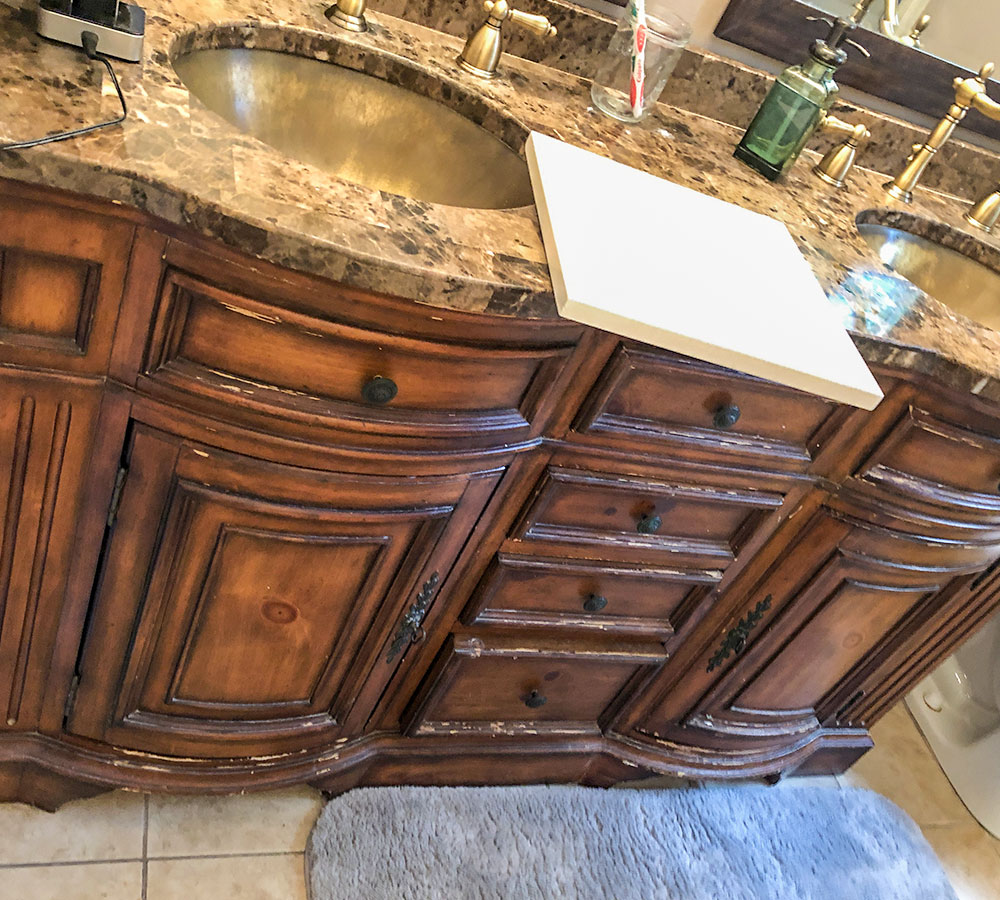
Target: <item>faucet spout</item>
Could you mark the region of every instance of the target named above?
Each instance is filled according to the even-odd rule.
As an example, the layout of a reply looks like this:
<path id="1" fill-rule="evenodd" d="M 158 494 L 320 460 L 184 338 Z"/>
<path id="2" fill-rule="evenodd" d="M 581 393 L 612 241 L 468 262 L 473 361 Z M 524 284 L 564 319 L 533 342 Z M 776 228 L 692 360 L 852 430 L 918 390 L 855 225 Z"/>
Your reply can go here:
<path id="1" fill-rule="evenodd" d="M 976 77 L 956 78 L 953 84 L 956 99 L 945 115 L 934 128 L 924 143 L 915 147 L 902 172 L 884 187 L 887 193 L 895 199 L 908 203 L 912 200 L 913 191 L 921 179 L 928 165 L 938 151 L 951 137 L 955 129 L 972 108 L 991 118 L 1000 121 L 1000 104 L 987 95 L 987 82 L 996 67 L 993 62 L 987 62 Z"/>

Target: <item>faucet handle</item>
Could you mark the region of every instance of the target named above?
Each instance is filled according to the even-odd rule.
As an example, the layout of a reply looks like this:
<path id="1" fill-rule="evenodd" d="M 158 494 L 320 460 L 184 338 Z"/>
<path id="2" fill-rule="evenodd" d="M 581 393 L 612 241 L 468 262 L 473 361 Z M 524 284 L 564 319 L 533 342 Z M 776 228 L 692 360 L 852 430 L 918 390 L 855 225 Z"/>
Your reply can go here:
<path id="1" fill-rule="evenodd" d="M 513 9 L 507 0 L 485 0 L 483 7 L 488 14 L 488 19 L 470 37 L 457 60 L 459 66 L 467 72 L 481 78 L 494 78 L 502 51 L 502 26 L 506 21 L 511 20 L 539 36 L 546 37 L 555 35 L 557 31 L 545 16 L 529 14 Z"/>
<path id="2" fill-rule="evenodd" d="M 814 174 L 829 185 L 839 188 L 844 186 L 846 179 L 856 160 L 859 147 L 871 138 L 871 131 L 863 124 L 853 125 L 829 114 L 824 117 L 818 128 L 825 132 L 831 132 L 843 135 L 846 139 L 831 149 L 813 169 Z"/>
<path id="3" fill-rule="evenodd" d="M 988 233 L 992 233 L 995 226 L 1000 219 L 1000 187 L 998 187 L 977 201 L 964 215 L 965 220 L 975 227 Z"/>
<path id="4" fill-rule="evenodd" d="M 986 86 L 995 69 L 995 63 L 987 62 L 981 68 L 978 75 L 970 77 L 956 77 L 953 82 L 953 86 L 955 93 L 955 104 L 963 110 L 967 110 L 977 105 L 977 99 L 986 95 Z"/>
<path id="5" fill-rule="evenodd" d="M 541 37 L 549 37 L 557 34 L 557 30 L 545 15 L 525 13 L 510 7 L 506 0 L 484 0 L 483 9 L 494 18 L 503 21 L 509 20 L 531 32 Z"/>

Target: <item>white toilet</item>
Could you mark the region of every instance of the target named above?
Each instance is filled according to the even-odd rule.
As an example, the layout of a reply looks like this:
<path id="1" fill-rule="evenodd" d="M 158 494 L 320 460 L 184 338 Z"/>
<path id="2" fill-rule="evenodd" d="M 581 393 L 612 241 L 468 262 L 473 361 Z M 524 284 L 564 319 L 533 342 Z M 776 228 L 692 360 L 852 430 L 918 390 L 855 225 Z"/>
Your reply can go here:
<path id="1" fill-rule="evenodd" d="M 973 816 L 996 837 L 1000 838 L 1000 613 L 934 672 L 918 684 L 907 696 L 906 702 L 949 780 Z"/>

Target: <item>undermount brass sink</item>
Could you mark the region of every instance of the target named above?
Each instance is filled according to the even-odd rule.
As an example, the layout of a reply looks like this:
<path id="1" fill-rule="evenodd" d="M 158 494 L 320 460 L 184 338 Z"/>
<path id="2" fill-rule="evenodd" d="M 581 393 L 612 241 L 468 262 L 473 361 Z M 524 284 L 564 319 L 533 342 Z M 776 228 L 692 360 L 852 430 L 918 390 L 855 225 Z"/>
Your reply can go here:
<path id="1" fill-rule="evenodd" d="M 472 208 L 513 208 L 534 202 L 525 162 L 499 139 L 443 104 L 383 80 L 326 62 L 268 50 L 236 48 L 196 50 L 174 60 L 175 71 L 193 96 L 236 127 L 293 158 L 315 166 L 356 183 L 423 201 Z"/>
<path id="2" fill-rule="evenodd" d="M 981 263 L 955 250 L 902 230 L 874 223 L 858 223 L 858 230 L 864 239 L 878 254 L 884 265 L 954 311 L 992 329 L 1000 331 L 1000 273 Z"/>

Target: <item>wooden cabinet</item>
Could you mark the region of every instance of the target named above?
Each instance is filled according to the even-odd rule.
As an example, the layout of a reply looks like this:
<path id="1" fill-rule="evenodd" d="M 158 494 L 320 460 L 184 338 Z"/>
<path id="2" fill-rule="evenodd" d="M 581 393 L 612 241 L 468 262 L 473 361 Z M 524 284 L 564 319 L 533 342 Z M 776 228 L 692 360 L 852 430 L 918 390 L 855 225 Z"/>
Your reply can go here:
<path id="1" fill-rule="evenodd" d="M 271 464 L 206 447 L 137 424 L 126 459 L 118 508 L 111 531 L 69 727 L 71 732 L 124 747 L 171 755 L 246 756 L 309 748 L 361 731 L 370 711 L 356 706 L 363 685 L 386 680 L 402 654 L 390 646 L 408 608 L 420 595 L 425 606 L 446 574 L 497 479 L 496 471 L 451 477 L 401 478 L 344 475 Z"/>
<path id="2" fill-rule="evenodd" d="M 844 697 L 854 703 L 865 663 L 895 640 L 915 614 L 933 604 L 954 580 L 983 566 L 982 554 L 961 548 L 931 548 L 922 540 L 885 530 L 829 509 L 821 509 L 803 526 L 800 534 L 749 593 L 726 605 L 733 610 L 690 640 L 710 640 L 677 671 L 661 699 L 639 725 L 642 733 L 704 751 L 725 750 L 732 754 L 785 753 L 815 738 L 822 729 L 864 726 L 842 706 Z"/>
<path id="3" fill-rule="evenodd" d="M 728 778 L 843 769 L 871 744 L 867 728 L 1000 605 L 1000 409 L 907 372 L 881 371 L 888 398 L 871 414 L 569 323 L 474 314 L 435 308 L 287 271 L 108 204 L 0 182 L 0 796 L 49 805 L 107 788 L 223 792 L 307 782 L 332 791 L 363 784 L 567 781 L 606 784 L 656 771 Z"/>
<path id="4" fill-rule="evenodd" d="M 77 379 L 32 375 L 5 369 L 0 380 L 0 508 L 2 512 L 0 544 L 0 730 L 28 731 L 37 727 L 44 693 L 48 683 L 47 674 L 68 587 L 70 568 L 80 554 L 94 564 L 101 532 L 88 536 L 81 527 L 84 484 L 79 474 L 88 468 L 101 396 L 100 387 Z"/>
<path id="5" fill-rule="evenodd" d="M 710 768 L 712 753 L 725 749 L 729 765 L 737 758 L 780 758 L 826 734 L 863 729 L 904 692 L 900 669 L 912 674 L 916 646 L 935 647 L 935 659 L 943 654 L 942 609 L 956 622 L 981 611 L 978 602 L 1000 553 L 1000 507 L 996 495 L 1000 445 L 996 436 L 954 408 L 921 409 L 907 402 L 894 423 L 842 487 L 808 518 L 758 581 L 720 601 L 717 615 L 709 617 L 659 686 L 660 698 L 638 718 L 637 731 L 658 741 L 684 745 Z"/>

